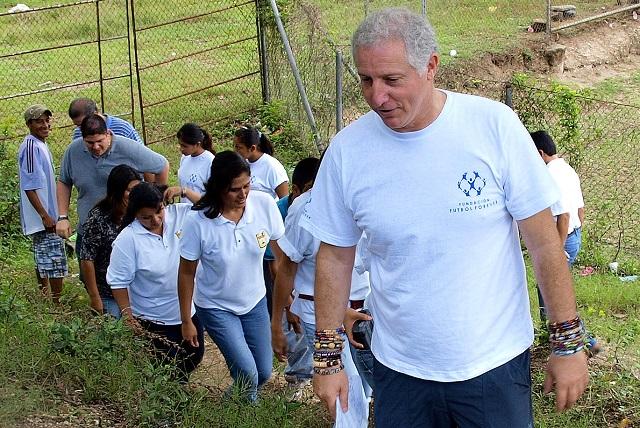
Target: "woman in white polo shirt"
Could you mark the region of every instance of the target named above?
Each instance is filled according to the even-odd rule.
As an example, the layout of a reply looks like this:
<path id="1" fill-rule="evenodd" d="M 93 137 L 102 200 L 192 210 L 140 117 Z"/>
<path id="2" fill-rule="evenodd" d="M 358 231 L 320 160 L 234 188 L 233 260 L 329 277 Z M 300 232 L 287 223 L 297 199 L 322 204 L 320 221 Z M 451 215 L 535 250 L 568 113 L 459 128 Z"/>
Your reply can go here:
<path id="1" fill-rule="evenodd" d="M 203 330 L 192 306 L 187 310 L 190 324 L 194 329 L 199 340 L 193 345 L 182 341 L 180 309 L 177 292 L 177 276 L 179 260 L 179 245 L 182 235 L 182 225 L 192 205 L 182 203 L 165 206 L 163 202 L 163 194 L 159 188 L 149 183 L 139 183 L 130 193 L 126 214 L 122 221 L 122 230 L 114 242 L 107 274 L 107 281 L 127 323 L 137 332 L 146 331 L 153 334 L 151 338 L 158 357 L 161 361 L 175 361 L 177 370 L 176 378 L 184 382 L 202 359 L 204 352 Z"/>
<path id="2" fill-rule="evenodd" d="M 235 384 L 249 400 L 256 401 L 258 388 L 270 378 L 272 370 L 272 353 L 269 315 L 266 303 L 262 264 L 263 255 L 268 243 L 273 243 L 284 234 L 284 225 L 274 199 L 265 193 L 250 191 L 250 168 L 246 161 L 235 152 L 225 151 L 216 155 L 212 165 L 212 173 L 202 199 L 194 205 L 184 224 L 178 282 L 183 338 L 194 346 L 198 345 L 197 329 L 190 320 L 190 309 L 193 299 L 199 319 L 224 356 Z M 194 294 L 194 279 L 198 282 Z"/>

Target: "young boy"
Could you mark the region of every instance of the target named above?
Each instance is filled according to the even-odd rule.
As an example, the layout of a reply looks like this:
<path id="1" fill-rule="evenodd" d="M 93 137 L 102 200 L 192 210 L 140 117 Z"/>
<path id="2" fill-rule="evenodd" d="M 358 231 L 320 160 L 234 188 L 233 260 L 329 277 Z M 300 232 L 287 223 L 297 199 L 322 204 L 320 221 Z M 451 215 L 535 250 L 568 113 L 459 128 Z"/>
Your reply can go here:
<path id="1" fill-rule="evenodd" d="M 50 286 L 52 300 L 58 304 L 63 286 L 63 279 L 67 273 L 67 263 L 63 239 L 55 233 L 55 227 L 58 216 L 55 176 L 51 154 L 45 140 L 49 135 L 51 128 L 50 122 L 52 113 L 45 105 L 36 104 L 31 106 L 23 113 L 29 132 L 20 146 L 18 153 L 18 163 L 21 195 L 20 206 L 21 222 L 24 234 L 31 237 L 33 244 L 34 257 L 36 268 L 36 274 L 41 291 L 46 295 Z"/>

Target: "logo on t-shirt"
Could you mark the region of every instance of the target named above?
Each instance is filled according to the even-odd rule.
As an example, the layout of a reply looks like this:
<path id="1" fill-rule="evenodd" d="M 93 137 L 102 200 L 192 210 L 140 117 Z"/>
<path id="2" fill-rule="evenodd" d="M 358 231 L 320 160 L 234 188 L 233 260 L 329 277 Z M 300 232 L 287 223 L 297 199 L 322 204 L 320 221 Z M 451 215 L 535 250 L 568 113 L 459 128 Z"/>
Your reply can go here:
<path id="1" fill-rule="evenodd" d="M 458 188 L 468 197 L 473 197 L 480 196 L 482 191 L 486 185 L 486 181 L 478 172 L 475 171 L 471 172 L 464 172 L 460 181 L 458 181 Z"/>
<path id="2" fill-rule="evenodd" d="M 264 231 L 262 231 L 257 234 L 256 235 L 257 242 L 259 246 L 261 249 L 266 247 L 268 243 L 269 238 L 268 234 Z"/>

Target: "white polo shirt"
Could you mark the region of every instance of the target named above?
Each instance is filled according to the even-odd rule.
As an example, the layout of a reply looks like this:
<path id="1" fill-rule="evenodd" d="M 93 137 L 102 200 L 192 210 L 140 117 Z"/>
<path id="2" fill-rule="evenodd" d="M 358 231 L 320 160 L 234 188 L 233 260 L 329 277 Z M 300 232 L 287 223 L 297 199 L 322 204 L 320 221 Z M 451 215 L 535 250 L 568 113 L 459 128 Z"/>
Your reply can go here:
<path id="1" fill-rule="evenodd" d="M 248 196 L 244 213 L 238 224 L 220 215 L 214 219 L 206 218 L 203 211 L 191 211 L 184 224 L 180 255 L 187 260 L 199 260 L 199 267 L 196 273 L 197 287 L 194 294 L 194 303 L 203 308 L 212 308 L 225 310 L 238 315 L 248 313 L 266 294 L 263 273 L 262 259 L 269 240 L 278 240 L 284 234 L 284 226 L 281 215 L 273 198 L 262 192 L 251 191 Z"/>
<path id="2" fill-rule="evenodd" d="M 135 220 L 120 233 L 114 242 L 107 274 L 107 282 L 113 290 L 127 288 L 132 314 L 136 317 L 159 323 L 170 325 L 181 324 L 181 320 L 177 289 L 177 282 L 179 262 L 179 247 L 182 236 L 182 225 L 192 205 L 179 203 L 166 206 L 162 237 L 149 231 L 136 220 Z M 192 316 L 196 308 L 192 307 Z"/>
<path id="3" fill-rule="evenodd" d="M 275 189 L 281 184 L 288 181 L 288 176 L 284 167 L 277 159 L 265 153 L 257 160 L 249 163 L 251 171 L 251 189 L 267 193 L 277 200 L 277 196 Z"/>
<path id="4" fill-rule="evenodd" d="M 288 212 L 285 222 L 285 235 L 278 240 L 278 244 L 283 252 L 294 262 L 298 264 L 297 270 L 294 281 L 295 298 L 291 306 L 291 311 L 298 316 L 306 323 L 315 324 L 315 313 L 313 301 L 297 298 L 298 294 L 314 295 L 314 288 L 316 264 L 316 256 L 321 242 L 305 229 L 300 226 L 300 219 L 312 197 L 312 188 L 295 199 Z M 356 257 L 351 282 L 350 300 L 364 300 L 370 291 L 369 274 L 365 270 L 360 256 L 360 252 L 356 250 Z"/>
<path id="5" fill-rule="evenodd" d="M 180 186 L 190 189 L 203 195 L 205 192 L 205 187 L 211 173 L 211 165 L 215 155 L 206 149 L 204 152 L 197 156 L 181 156 L 180 165 L 178 171 L 178 177 Z M 181 199 L 182 202 L 191 204 L 190 200 L 186 197 Z"/>

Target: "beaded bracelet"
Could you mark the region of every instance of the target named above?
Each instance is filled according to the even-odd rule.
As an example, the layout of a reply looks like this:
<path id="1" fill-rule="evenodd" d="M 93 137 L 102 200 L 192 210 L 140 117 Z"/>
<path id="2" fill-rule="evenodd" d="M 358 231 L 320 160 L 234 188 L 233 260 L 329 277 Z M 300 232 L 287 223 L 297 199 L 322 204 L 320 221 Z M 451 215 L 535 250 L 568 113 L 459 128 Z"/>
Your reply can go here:
<path id="1" fill-rule="evenodd" d="M 549 324 L 550 340 L 552 351 L 555 355 L 564 356 L 571 355 L 581 351 L 586 350 L 585 344 L 586 340 L 586 333 L 584 325 L 578 315 L 574 318 L 566 321 L 553 323 Z"/>
<path id="2" fill-rule="evenodd" d="M 342 336 L 346 333 L 342 326 L 336 329 L 318 330 L 315 334 L 313 361 L 314 374 L 323 375 L 335 374 L 341 371 L 344 367 L 341 357 L 344 341 Z"/>

